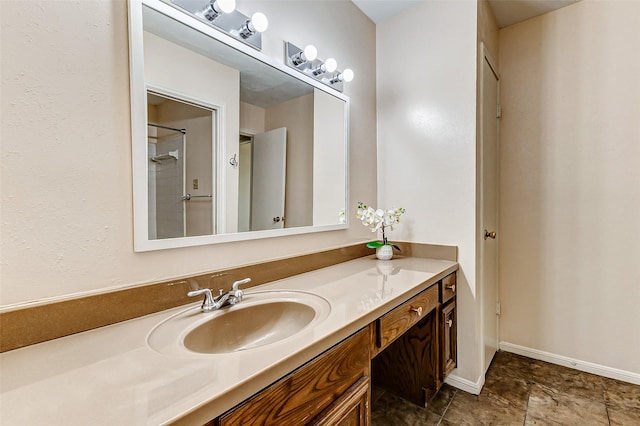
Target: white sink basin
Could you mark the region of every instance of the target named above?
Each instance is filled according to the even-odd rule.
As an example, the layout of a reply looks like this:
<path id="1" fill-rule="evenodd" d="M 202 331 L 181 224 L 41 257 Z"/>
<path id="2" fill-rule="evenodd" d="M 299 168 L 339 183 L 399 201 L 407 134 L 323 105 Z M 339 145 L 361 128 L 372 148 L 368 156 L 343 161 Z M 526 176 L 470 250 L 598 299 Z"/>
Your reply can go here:
<path id="1" fill-rule="evenodd" d="M 171 355 L 200 354 L 210 355 L 228 353 L 252 349 L 282 341 L 318 323 L 327 317 L 331 309 L 329 304 L 325 299 L 310 293 L 291 291 L 266 291 L 245 293 L 244 300 L 236 305 L 223 308 L 214 312 L 202 313 L 199 306 L 191 307 L 168 318 L 156 326 L 147 337 L 147 342 L 151 348 L 161 353 Z"/>

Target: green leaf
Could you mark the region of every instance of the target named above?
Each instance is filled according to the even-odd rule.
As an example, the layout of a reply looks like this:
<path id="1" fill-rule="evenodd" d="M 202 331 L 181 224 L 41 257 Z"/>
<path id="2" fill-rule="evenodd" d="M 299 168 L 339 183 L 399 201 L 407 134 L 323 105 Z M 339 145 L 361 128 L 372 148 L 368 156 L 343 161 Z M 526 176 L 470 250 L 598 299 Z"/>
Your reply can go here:
<path id="1" fill-rule="evenodd" d="M 395 248 L 398 252 L 402 252 L 401 251 L 400 247 L 394 244 L 391 244 L 393 248 Z"/>
<path id="2" fill-rule="evenodd" d="M 378 241 L 373 241 L 368 243 L 365 245 L 369 248 L 378 248 L 383 246 L 384 245 L 382 242 Z"/>

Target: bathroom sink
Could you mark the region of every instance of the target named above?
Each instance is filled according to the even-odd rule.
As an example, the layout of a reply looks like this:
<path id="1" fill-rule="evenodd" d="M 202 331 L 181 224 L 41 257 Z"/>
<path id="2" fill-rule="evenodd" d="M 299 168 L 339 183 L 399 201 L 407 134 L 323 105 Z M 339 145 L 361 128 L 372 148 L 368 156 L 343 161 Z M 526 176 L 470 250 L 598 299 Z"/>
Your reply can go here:
<path id="1" fill-rule="evenodd" d="M 213 312 L 202 313 L 199 306 L 191 307 L 172 316 L 157 325 L 148 335 L 147 342 L 151 348 L 163 354 L 176 355 L 201 354 L 209 355 L 229 353 L 253 349 L 280 342 L 310 328 L 327 317 L 330 311 L 330 305 L 326 300 L 314 294 L 294 291 L 264 291 L 246 293 L 242 302 Z"/>

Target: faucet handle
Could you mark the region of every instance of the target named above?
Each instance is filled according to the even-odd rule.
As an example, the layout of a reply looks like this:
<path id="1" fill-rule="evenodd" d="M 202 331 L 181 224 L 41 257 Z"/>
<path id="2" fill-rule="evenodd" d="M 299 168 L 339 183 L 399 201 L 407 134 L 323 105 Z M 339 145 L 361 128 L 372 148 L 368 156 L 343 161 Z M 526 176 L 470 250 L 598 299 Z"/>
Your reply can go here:
<path id="1" fill-rule="evenodd" d="M 246 278 L 241 280 L 235 281 L 232 285 L 232 291 L 236 292 L 237 291 L 239 290 L 238 286 L 246 284 L 250 282 L 251 282 L 251 278 Z"/>
<path id="2" fill-rule="evenodd" d="M 201 289 L 188 292 L 187 296 L 191 297 L 195 297 L 204 294 L 205 297 L 201 306 L 201 311 L 206 312 L 211 311 L 214 307 L 215 304 L 211 290 L 207 288 Z"/>
<path id="3" fill-rule="evenodd" d="M 251 278 L 245 278 L 245 279 L 233 282 L 231 293 L 234 297 L 234 301 L 233 304 L 237 303 L 243 300 L 243 295 L 244 295 L 243 291 L 239 289 L 239 286 L 245 284 L 249 283 L 251 280 Z"/>

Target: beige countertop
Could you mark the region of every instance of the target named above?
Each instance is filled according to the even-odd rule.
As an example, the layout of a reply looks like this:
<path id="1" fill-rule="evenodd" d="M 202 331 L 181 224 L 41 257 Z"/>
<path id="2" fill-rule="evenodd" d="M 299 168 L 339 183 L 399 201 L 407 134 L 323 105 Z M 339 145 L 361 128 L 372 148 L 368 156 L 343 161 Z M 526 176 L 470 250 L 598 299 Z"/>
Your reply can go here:
<path id="1" fill-rule="evenodd" d="M 105 327 L 6 352 L 0 355 L 0 425 L 40 424 L 61 425 L 83 424 L 126 425 L 164 424 L 173 422 L 195 424 L 205 423 L 326 350 L 396 306 L 458 268 L 456 262 L 417 258 L 398 258 L 391 261 L 378 261 L 373 257 L 365 257 L 252 288 L 246 291 L 247 296 L 267 290 L 292 290 L 312 293 L 325 299 L 330 305 L 329 315 L 313 327 L 308 327 L 290 337 L 270 345 L 227 354 L 204 355 L 200 354 L 166 355 L 149 348 L 147 337 L 156 325 L 175 314 L 199 306 L 199 302 Z"/>

